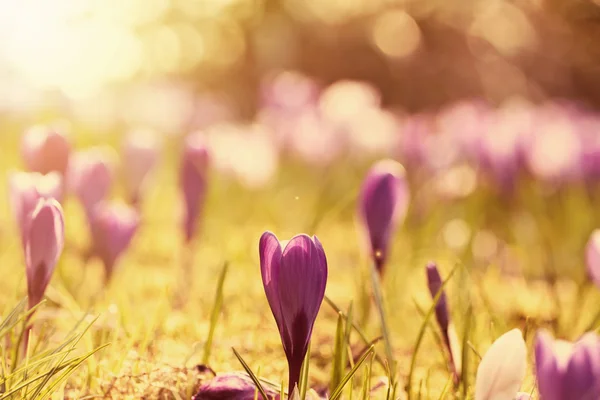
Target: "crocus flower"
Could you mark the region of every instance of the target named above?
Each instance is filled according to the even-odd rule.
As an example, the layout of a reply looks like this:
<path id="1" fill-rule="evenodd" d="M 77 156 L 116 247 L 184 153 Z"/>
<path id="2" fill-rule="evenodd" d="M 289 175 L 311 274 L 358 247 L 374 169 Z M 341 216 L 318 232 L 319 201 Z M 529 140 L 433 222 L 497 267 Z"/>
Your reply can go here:
<path id="1" fill-rule="evenodd" d="M 40 302 L 50 281 L 52 274 L 64 247 L 64 220 L 61 206 L 55 199 L 38 199 L 37 204 L 28 221 L 25 237 L 25 256 L 29 306 L 31 308 Z"/>
<path id="2" fill-rule="evenodd" d="M 138 203 L 148 179 L 148 175 L 155 166 L 158 160 L 160 148 L 160 144 L 156 134 L 150 131 L 137 130 L 132 132 L 127 136 L 123 145 L 122 170 L 126 192 L 133 205 Z"/>
<path id="3" fill-rule="evenodd" d="M 592 282 L 600 289 L 600 229 L 598 229 L 593 231 L 588 242 L 586 246 L 585 253 L 586 261 L 587 273 Z"/>
<path id="4" fill-rule="evenodd" d="M 539 392 L 542 400 L 591 400 L 600 398 L 600 338 L 594 333 L 588 333 L 584 335 L 575 343 L 571 343 L 561 340 L 554 340 L 549 333 L 543 331 L 537 334 L 535 345 L 536 371 Z"/>
<path id="5" fill-rule="evenodd" d="M 44 174 L 54 171 L 56 171 L 64 175 L 68 165 L 71 146 L 67 138 L 63 133 L 56 129 L 44 126 L 33 126 L 25 132 L 22 138 L 21 151 L 26 167 L 30 171 L 38 172 Z"/>
<path id="6" fill-rule="evenodd" d="M 445 345 L 448 351 L 450 362 L 454 375 L 456 384 L 460 378 L 461 368 L 460 346 L 457 337 L 455 328 L 451 321 L 449 309 L 446 295 L 443 290 L 435 306 L 435 313 L 437 322 L 441 329 Z M 433 299 L 442 288 L 443 282 L 438 269 L 435 263 L 429 263 L 426 267 L 428 287 Z"/>
<path id="7" fill-rule="evenodd" d="M 475 400 L 511 400 L 517 398 L 522 399 L 525 393 L 518 393 L 524 379 L 526 370 L 527 354 L 526 346 L 520 330 L 514 329 L 499 337 L 487 351 L 480 363 L 477 372 L 475 390 Z"/>
<path id="8" fill-rule="evenodd" d="M 322 245 L 315 236 L 311 237 L 303 234 L 295 236 L 288 243 L 280 242 L 272 232 L 265 232 L 260 238 L 259 249 L 262 278 L 266 296 L 278 327 L 289 368 L 289 394 L 299 382 L 301 366 L 308 348 L 314 323 L 324 296 L 327 278 L 327 261 Z"/>
<path id="9" fill-rule="evenodd" d="M 391 160 L 384 160 L 376 163 L 368 173 L 363 183 L 360 194 L 358 214 L 361 222 L 368 236 L 371 250 L 371 255 L 380 274 L 382 274 L 388 255 L 391 238 L 398 225 L 403 222 L 409 205 L 409 189 L 405 177 L 405 171 L 401 164 Z"/>
<path id="10" fill-rule="evenodd" d="M 107 197 L 111 189 L 116 161 L 116 155 L 114 150 L 109 147 L 96 147 L 83 151 L 77 152 L 72 158 L 69 164 L 68 182 L 70 189 L 74 192 L 81 202 L 88 216 L 96 205 Z"/>
<path id="11" fill-rule="evenodd" d="M 121 203 L 102 203 L 96 206 L 90 217 L 90 226 L 93 243 L 92 246 L 93 254 L 101 259 L 105 268 L 105 281 L 109 282 L 113 274 L 114 268 L 118 259 L 128 247 L 139 225 L 139 216 L 137 211 L 131 207 Z"/>
<path id="12" fill-rule="evenodd" d="M 266 400 L 279 399 L 279 393 L 267 385 L 262 385 L 269 399 L 263 399 L 262 395 L 258 393 L 255 385 L 248 375 L 243 373 L 228 373 L 219 375 L 202 385 L 192 400 L 220 400 L 224 399 L 233 400 L 254 400 L 257 393 L 257 400 Z"/>
<path id="13" fill-rule="evenodd" d="M 53 198 L 60 202 L 62 197 L 62 180 L 61 175 L 57 172 L 52 172 L 45 175 L 35 172 L 31 173 L 25 172 L 11 172 L 8 177 L 9 183 L 9 187 L 10 203 L 24 243 L 27 224 L 40 198 Z"/>
<path id="14" fill-rule="evenodd" d="M 202 211 L 206 195 L 207 185 L 208 159 L 208 152 L 201 135 L 199 133 L 188 136 L 186 139 L 182 158 L 180 174 L 180 182 L 182 189 L 185 209 L 184 220 L 184 227 L 185 239 L 188 244 L 191 241 L 197 230 L 197 221 Z"/>

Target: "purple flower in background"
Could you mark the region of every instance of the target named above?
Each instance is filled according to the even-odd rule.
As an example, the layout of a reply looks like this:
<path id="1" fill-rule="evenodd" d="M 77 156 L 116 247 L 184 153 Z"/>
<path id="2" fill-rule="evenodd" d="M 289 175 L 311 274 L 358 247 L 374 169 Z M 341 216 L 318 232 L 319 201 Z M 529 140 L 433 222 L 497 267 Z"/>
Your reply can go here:
<path id="1" fill-rule="evenodd" d="M 115 151 L 109 147 L 96 147 L 83 151 L 77 152 L 72 158 L 69 164 L 68 183 L 70 189 L 80 200 L 88 216 L 97 204 L 106 199 L 111 189 L 114 177 L 114 171 L 117 157 Z"/>
<path id="2" fill-rule="evenodd" d="M 585 251 L 586 265 L 587 273 L 592 282 L 600 289 L 600 229 L 598 229 L 593 231 L 587 243 Z"/>
<path id="3" fill-rule="evenodd" d="M 254 400 L 257 392 L 256 386 L 246 373 L 228 373 L 220 375 L 201 385 L 196 394 L 192 400 Z M 279 399 L 279 393 L 267 385 L 262 385 L 269 399 L 264 399 L 259 392 L 256 399 L 261 400 Z"/>
<path id="4" fill-rule="evenodd" d="M 358 214 L 364 229 L 368 235 L 371 251 L 371 255 L 378 271 L 381 275 L 388 257 L 390 239 L 398 225 L 404 221 L 409 204 L 409 189 L 405 177 L 405 171 L 401 164 L 391 160 L 383 160 L 376 163 L 371 169 L 363 182 L 358 203 Z"/>
<path id="5" fill-rule="evenodd" d="M 150 173 L 157 163 L 160 151 L 160 145 L 156 132 L 141 130 L 137 130 L 130 133 L 125 139 L 122 152 L 122 172 L 126 191 L 128 197 L 133 204 L 138 204 L 142 195 Z"/>
<path id="6" fill-rule="evenodd" d="M 443 335 L 444 343 L 448 351 L 450 359 L 450 363 L 455 379 L 456 384 L 460 378 L 461 368 L 460 347 L 454 326 L 451 322 L 450 314 L 446 294 L 442 291 L 435 308 L 436 319 Z M 426 267 L 428 288 L 433 299 L 442 288 L 443 282 L 436 264 L 430 262 Z"/>
<path id="7" fill-rule="evenodd" d="M 29 219 L 25 235 L 25 257 L 29 307 L 33 307 L 40 302 L 50 281 L 52 274 L 64 247 L 64 220 L 61 206 L 55 199 L 38 199 L 37 204 Z"/>
<path id="8" fill-rule="evenodd" d="M 9 192 L 11 208 L 16 220 L 24 243 L 27 224 L 40 198 L 53 198 L 60 202 L 62 198 L 62 180 L 61 175 L 57 172 L 52 172 L 45 175 L 35 172 L 30 173 L 26 172 L 11 172 L 8 177 L 9 183 Z"/>
<path id="9" fill-rule="evenodd" d="M 513 100 L 491 115 L 491 120 L 485 133 L 481 138 L 481 165 L 496 182 L 501 193 L 512 193 L 515 185 L 518 174 L 523 165 L 524 144 L 533 130 L 533 110 L 529 104 Z"/>
<path id="10" fill-rule="evenodd" d="M 187 137 L 185 143 L 181 164 L 180 177 L 180 182 L 182 189 L 185 209 L 184 224 L 185 239 L 188 244 L 191 241 L 198 229 L 197 224 L 198 219 L 202 211 L 206 197 L 207 185 L 208 163 L 209 163 L 208 152 L 200 132 Z"/>
<path id="11" fill-rule="evenodd" d="M 528 138 L 526 145 L 526 160 L 530 171 L 537 179 L 553 183 L 563 183 L 574 179 L 580 176 L 583 162 L 582 139 L 578 133 L 577 126 L 572 117 L 563 109 L 553 104 L 537 110 L 536 117 L 534 121 L 535 130 Z"/>
<path id="12" fill-rule="evenodd" d="M 68 140 L 64 134 L 56 129 L 40 125 L 32 127 L 25 132 L 22 138 L 21 151 L 26 167 L 30 171 L 38 172 L 44 174 L 54 171 L 56 171 L 64 175 L 68 165 L 71 146 Z"/>
<path id="13" fill-rule="evenodd" d="M 303 234 L 295 236 L 289 242 L 280 242 L 272 232 L 265 232 L 260 238 L 259 249 L 262 279 L 267 299 L 277 324 L 288 363 L 289 371 L 289 394 L 299 382 L 301 367 L 308 348 L 314 323 L 324 296 L 328 273 L 326 256 L 321 244 L 315 236 L 311 237 Z"/>
<path id="14" fill-rule="evenodd" d="M 554 340 L 549 333 L 543 331 L 537 334 L 535 345 L 536 373 L 541 400 L 592 400 L 600 398 L 600 338 L 594 333 L 586 333 L 576 343 L 571 343 L 561 340 Z"/>
<path id="15" fill-rule="evenodd" d="M 99 257 L 103 262 L 105 269 L 105 281 L 109 282 L 112 277 L 117 260 L 128 247 L 138 227 L 140 218 L 138 212 L 133 208 L 121 203 L 101 203 L 94 208 L 90 218 L 90 226 L 93 243 L 93 254 Z"/>

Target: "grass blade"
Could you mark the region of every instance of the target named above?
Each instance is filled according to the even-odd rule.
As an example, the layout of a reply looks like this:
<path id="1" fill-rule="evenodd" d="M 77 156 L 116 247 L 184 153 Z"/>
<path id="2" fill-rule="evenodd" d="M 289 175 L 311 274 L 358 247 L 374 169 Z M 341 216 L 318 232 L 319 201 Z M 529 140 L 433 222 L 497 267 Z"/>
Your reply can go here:
<path id="1" fill-rule="evenodd" d="M 346 384 L 354 375 L 360 367 L 365 361 L 369 355 L 373 354 L 374 348 L 372 345 L 367 352 L 361 357 L 352 369 L 342 380 L 329 399 L 330 400 L 337 400 L 341 395 Z"/>
<path id="2" fill-rule="evenodd" d="M 345 342 L 344 321 L 342 314 L 338 314 L 338 318 L 335 337 L 334 352 L 334 356 L 332 368 L 332 372 L 330 384 L 330 392 L 332 392 L 339 384 L 343 376 L 343 371 L 345 364 L 345 355 L 347 350 Z"/>
<path id="3" fill-rule="evenodd" d="M 214 304 L 211 313 L 210 323 L 209 327 L 209 331 L 206 342 L 205 341 L 204 352 L 202 362 L 204 365 L 208 365 L 210 357 L 214 335 L 219 316 L 221 312 L 223 301 L 223 289 L 225 280 L 228 270 L 229 262 L 224 262 L 219 278 L 216 291 Z"/>
<path id="4" fill-rule="evenodd" d="M 386 355 L 390 371 L 390 385 L 395 381 L 395 363 L 393 351 L 393 347 L 391 341 L 391 336 L 388 325 L 384 306 L 384 302 L 381 288 L 381 284 L 377 270 L 374 264 L 371 264 L 371 275 L 373 291 L 375 303 L 379 314 L 382 333 L 384 340 Z"/>
<path id="5" fill-rule="evenodd" d="M 264 399 L 269 399 L 269 398 L 266 393 L 260 382 L 260 381 L 256 376 L 251 370 L 247 363 L 245 362 L 241 356 L 235 349 L 236 348 L 232 348 L 233 351 L 236 357 L 239 361 L 244 369 L 250 377 L 256 386 L 258 390 L 263 398 Z"/>
<path id="6" fill-rule="evenodd" d="M 434 314 L 435 308 L 443 292 L 443 290 L 454 274 L 458 270 L 459 265 L 457 264 L 452 270 L 446 279 L 445 279 L 433 300 L 433 302 L 425 316 L 420 328 L 412 355 L 409 373 L 407 380 L 406 389 L 407 395 L 409 400 L 412 398 L 412 380 L 414 373 L 416 365 L 416 360 L 419 349 L 431 317 Z"/>
<path id="7" fill-rule="evenodd" d="M 306 396 L 308 385 L 308 377 L 310 361 L 311 347 L 309 342 L 309 344 L 306 355 L 301 368 L 300 381 L 300 399 L 304 400 Z"/>

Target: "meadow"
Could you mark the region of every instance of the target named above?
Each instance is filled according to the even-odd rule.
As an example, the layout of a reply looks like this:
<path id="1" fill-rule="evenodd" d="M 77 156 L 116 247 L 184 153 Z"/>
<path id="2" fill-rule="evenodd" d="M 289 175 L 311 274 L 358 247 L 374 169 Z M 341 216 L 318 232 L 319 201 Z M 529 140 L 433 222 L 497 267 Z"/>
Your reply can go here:
<path id="1" fill-rule="evenodd" d="M 23 133 L 29 126 L 7 118 L 0 127 L 0 181 L 0 272 L 0 399 L 26 398 L 189 399 L 201 389 L 196 399 L 261 399 L 251 380 L 239 378 L 252 391 L 209 393 L 211 379 L 236 371 L 245 374 L 234 348 L 252 372 L 276 393 L 287 387 L 288 369 L 278 330 L 262 283 L 258 241 L 266 230 L 285 241 L 300 233 L 318 236 L 327 258 L 327 284 L 312 334 L 308 363 L 304 365 L 299 397 L 324 398 L 335 393 L 337 398 L 466 399 L 514 399 L 518 394 L 483 394 L 477 375 L 490 374 L 489 388 L 522 365 L 505 352 L 489 362 L 495 365 L 482 372 L 477 370 L 493 342 L 505 333 L 519 328 L 527 347 L 526 370 L 516 390 L 538 398 L 535 349 L 541 331 L 571 342 L 600 327 L 600 291 L 593 278 L 599 262 L 585 252 L 594 229 L 600 227 L 599 120 L 593 112 L 559 100 L 540 105 L 511 104 L 498 108 L 474 102 L 459 103 L 426 115 L 396 115 L 377 104 L 371 105 L 360 84 L 337 98 L 340 110 L 347 106 L 342 98 L 358 98 L 350 112 L 331 114 L 307 125 L 299 116 L 315 105 L 304 104 L 302 108 L 276 100 L 263 106 L 268 112 L 251 124 L 237 121 L 209 127 L 201 133 L 207 148 L 206 199 L 197 217 L 197 231 L 186 240 L 183 227 L 184 208 L 180 176 L 186 135 L 163 136 L 156 146 L 158 156 L 136 201 L 140 223 L 107 281 L 101 257 L 91 247 L 94 241 L 81 199 L 64 180 L 64 248 L 42 301 L 28 321 L 26 263 L 8 182 L 11 171 L 29 169 L 21 152 Z M 361 186 L 370 168 L 379 160 L 391 158 L 403 164 L 406 173 L 399 177 L 408 190 L 402 199 L 409 205 L 391 234 L 381 274 L 375 272 L 366 226 L 360 217 Z M 138 159 L 123 151 L 123 131 L 97 135 L 73 124 L 67 136 L 73 152 L 104 145 L 115 150 L 109 193 L 103 199 L 130 201 L 125 175 Z M 432 261 L 439 269 L 456 340 L 448 350 L 435 306 L 443 298 L 428 286 L 427 264 Z M 600 378 L 597 356 L 590 364 L 594 391 Z M 33 327 L 26 351 L 22 350 L 29 320 Z M 393 114 L 391 134 L 377 136 L 387 125 Z M 590 398 L 555 394 L 557 400 Z M 102 183 L 91 180 L 84 193 Z M 369 112 L 354 113 L 366 104 Z M 382 329 L 381 308 L 387 329 Z"/>

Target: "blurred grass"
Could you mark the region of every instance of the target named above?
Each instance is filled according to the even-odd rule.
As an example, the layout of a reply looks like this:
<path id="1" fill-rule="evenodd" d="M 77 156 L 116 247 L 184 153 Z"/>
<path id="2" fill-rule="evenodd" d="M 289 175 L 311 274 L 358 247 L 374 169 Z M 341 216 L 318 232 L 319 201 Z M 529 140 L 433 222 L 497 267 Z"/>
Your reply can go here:
<path id="1" fill-rule="evenodd" d="M 352 166 L 342 164 L 326 170 L 311 168 L 292 160 L 286 160 L 276 181 L 266 188 L 250 191 L 216 172 L 211 175 L 210 190 L 201 236 L 194 245 L 194 264 L 189 301 L 179 309 L 172 305 L 182 267 L 183 251 L 179 223 L 180 207 L 177 179 L 178 140 L 168 140 L 163 158 L 143 207 L 143 224 L 109 287 L 103 290 L 102 265 L 95 259 L 84 265 L 82 255 L 89 241 L 81 207 L 72 198 L 65 202 L 67 246 L 47 293 L 49 302 L 36 314 L 34 336 L 46 325 L 53 330 L 49 341 L 59 343 L 86 311 L 99 317 L 79 345 L 85 353 L 104 344 L 110 344 L 89 358 L 67 381 L 64 398 L 188 398 L 203 377 L 194 366 L 201 363 L 203 346 L 208 334 L 215 290 L 223 262 L 229 262 L 229 271 L 223 294 L 222 314 L 215 329 L 210 365 L 217 373 L 241 369 L 230 349 L 234 346 L 254 370 L 275 383 L 286 380 L 286 364 L 276 327 L 263 293 L 258 263 L 258 240 L 262 231 L 271 230 L 284 239 L 313 226 L 327 253 L 330 271 L 326 295 L 344 310 L 367 289 L 361 279 L 367 266 L 356 230 L 353 201 L 369 161 Z M 596 206 L 600 191 L 575 186 L 554 192 L 524 177 L 520 192 L 510 201 L 499 197 L 483 184 L 473 195 L 461 200 L 440 199 L 427 184 L 414 189 L 412 210 L 404 226 L 396 236 L 384 287 L 400 381 L 398 387 L 404 387 L 414 346 L 423 318 L 414 305 L 413 299 L 425 310 L 432 304 L 425 283 L 424 265 L 429 260 L 437 261 L 445 277 L 457 262 L 464 266 L 448 284 L 449 301 L 460 339 L 466 316 L 472 318 L 468 343 L 482 355 L 494 339 L 513 326 L 523 328 L 529 348 L 536 328 L 546 326 L 566 338 L 575 339 L 598 311 L 600 296 L 595 287 L 583 294 L 583 248 L 591 231 L 600 224 L 600 208 Z M 5 316 L 26 293 L 22 252 L 8 204 L 6 176 L 1 174 L 0 183 L 0 275 L 0 315 Z M 315 327 L 311 349 L 310 387 L 326 389 L 331 373 L 338 313 L 324 303 Z M 417 358 L 412 386 L 422 397 L 436 399 L 446 390 L 449 375 L 445 360 L 428 329 Z M 0 141 L 0 172 L 21 167 L 17 150 L 19 126 L 3 123 Z M 476 232 L 493 231 L 498 241 L 498 252 L 485 261 L 473 256 L 472 248 Z M 450 247 L 444 234 L 449 221 L 462 219 L 471 230 L 463 246 Z M 83 133 L 76 136 L 76 148 L 108 142 L 118 148 L 119 134 L 101 136 Z M 370 339 L 381 334 L 373 311 L 364 329 Z M 467 381 L 473 384 L 478 358 L 471 355 Z M 377 363 L 372 363 L 372 377 L 385 377 L 385 373 Z M 530 368 L 523 390 L 529 392 L 534 383 Z M 385 398 L 385 389 L 380 389 L 372 397 Z M 375 350 L 384 357 L 383 345 L 380 341 Z M 354 333 L 356 348 L 363 347 Z M 114 196 L 121 194 L 117 185 Z"/>

